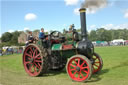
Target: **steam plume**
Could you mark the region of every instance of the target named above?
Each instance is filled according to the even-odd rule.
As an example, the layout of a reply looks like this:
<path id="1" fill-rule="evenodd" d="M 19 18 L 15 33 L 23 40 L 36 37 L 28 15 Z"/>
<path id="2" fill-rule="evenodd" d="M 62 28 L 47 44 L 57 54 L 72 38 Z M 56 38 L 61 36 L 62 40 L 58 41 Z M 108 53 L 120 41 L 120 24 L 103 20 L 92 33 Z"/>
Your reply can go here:
<path id="1" fill-rule="evenodd" d="M 106 0 L 85 0 L 81 5 L 82 8 L 87 8 L 88 12 L 90 13 L 94 13 L 99 9 L 106 7 L 108 5 L 108 1 Z"/>

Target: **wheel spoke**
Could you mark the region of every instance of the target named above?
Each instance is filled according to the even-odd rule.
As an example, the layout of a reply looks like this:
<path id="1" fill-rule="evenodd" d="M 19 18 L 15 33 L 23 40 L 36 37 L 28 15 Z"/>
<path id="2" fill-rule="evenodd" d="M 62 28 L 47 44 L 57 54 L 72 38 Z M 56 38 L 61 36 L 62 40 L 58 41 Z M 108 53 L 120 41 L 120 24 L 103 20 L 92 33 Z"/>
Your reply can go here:
<path id="1" fill-rule="evenodd" d="M 86 67 L 82 67 L 82 69 L 84 69 L 88 68 L 87 65 Z"/>
<path id="2" fill-rule="evenodd" d="M 35 66 L 39 69 L 40 68 L 35 62 Z"/>
<path id="3" fill-rule="evenodd" d="M 41 59 L 41 57 L 37 57 L 36 59 Z"/>
<path id="4" fill-rule="evenodd" d="M 27 55 L 27 56 L 32 58 L 32 56 L 30 54 L 26 53 L 24 54 Z"/>
<path id="5" fill-rule="evenodd" d="M 85 70 L 81 70 L 87 74 L 88 72 Z"/>
<path id="6" fill-rule="evenodd" d="M 33 53 L 32 47 L 30 47 L 31 52 Z"/>
<path id="7" fill-rule="evenodd" d="M 32 54 L 30 50 L 29 52 L 32 57 Z"/>
<path id="8" fill-rule="evenodd" d="M 73 71 L 77 69 L 72 69 L 69 71 Z"/>
<path id="9" fill-rule="evenodd" d="M 35 57 L 35 56 L 37 49 L 38 48 L 36 48 L 33 53 L 33 57 Z"/>
<path id="10" fill-rule="evenodd" d="M 32 68 L 35 66 L 32 65 L 29 70 L 31 72 L 32 72 Z"/>
<path id="11" fill-rule="evenodd" d="M 77 66 L 81 65 L 80 64 L 80 59 L 78 59 L 78 63 Z"/>
<path id="12" fill-rule="evenodd" d="M 39 68 L 41 66 L 39 62 L 38 64 Z"/>
<path id="13" fill-rule="evenodd" d="M 77 65 L 78 64 L 74 59 L 75 64 Z"/>
<path id="14" fill-rule="evenodd" d="M 36 65 L 34 68 L 34 72 L 38 72 L 37 71 Z"/>
<path id="15" fill-rule="evenodd" d="M 79 74 L 83 77 L 85 76 L 81 73 Z"/>
<path id="16" fill-rule="evenodd" d="M 75 68 L 75 67 L 77 67 L 72 64 L 69 65 Z"/>
<path id="17" fill-rule="evenodd" d="M 35 56 L 36 59 L 39 55 L 40 57 L 40 52 L 39 54 Z"/>
<path id="18" fill-rule="evenodd" d="M 101 63 L 99 62 L 94 62 L 97 63 Z"/>
<path id="19" fill-rule="evenodd" d="M 30 64 L 32 62 L 28 61 L 26 62 L 24 63 L 26 64 Z"/>
<path id="20" fill-rule="evenodd" d="M 83 64 L 82 62 L 81 67 L 85 64 L 85 61 L 83 61 Z"/>
<path id="21" fill-rule="evenodd" d="M 99 67 L 98 65 L 94 64 L 94 66 Z"/>
<path id="22" fill-rule="evenodd" d="M 80 73 L 78 73 L 78 79 L 80 79 Z"/>
<path id="23" fill-rule="evenodd" d="M 39 62 L 42 63 L 42 61 L 40 60 L 35 60 L 35 62 Z"/>
<path id="24" fill-rule="evenodd" d="M 29 60 L 32 58 L 28 57 L 28 61 Z"/>
<path id="25" fill-rule="evenodd" d="M 76 70 L 73 74 L 74 77 L 77 72 Z"/>

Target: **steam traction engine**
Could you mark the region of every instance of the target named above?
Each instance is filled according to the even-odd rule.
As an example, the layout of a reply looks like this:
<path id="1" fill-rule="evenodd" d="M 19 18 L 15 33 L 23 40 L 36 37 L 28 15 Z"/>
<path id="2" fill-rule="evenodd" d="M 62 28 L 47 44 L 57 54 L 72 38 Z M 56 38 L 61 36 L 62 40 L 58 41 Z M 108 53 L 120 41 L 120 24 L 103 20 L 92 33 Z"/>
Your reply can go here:
<path id="1" fill-rule="evenodd" d="M 26 72 L 31 76 L 38 76 L 44 74 L 48 70 L 55 70 L 59 71 L 63 69 L 66 65 L 66 69 L 67 73 L 72 80 L 81 82 L 86 81 L 90 78 L 92 74 L 97 73 L 102 69 L 103 62 L 101 58 L 98 54 L 94 52 L 94 47 L 91 41 L 89 41 L 87 37 L 86 22 L 86 11 L 83 7 L 82 9 L 78 10 L 80 11 L 81 25 L 81 40 L 78 36 L 80 35 L 75 31 L 73 30 L 72 32 L 68 33 L 66 33 L 66 36 L 63 36 L 60 32 L 56 31 L 54 31 L 50 34 L 45 37 L 47 38 L 43 40 L 39 40 L 36 44 L 29 44 L 25 49 L 23 55 L 23 64 Z"/>

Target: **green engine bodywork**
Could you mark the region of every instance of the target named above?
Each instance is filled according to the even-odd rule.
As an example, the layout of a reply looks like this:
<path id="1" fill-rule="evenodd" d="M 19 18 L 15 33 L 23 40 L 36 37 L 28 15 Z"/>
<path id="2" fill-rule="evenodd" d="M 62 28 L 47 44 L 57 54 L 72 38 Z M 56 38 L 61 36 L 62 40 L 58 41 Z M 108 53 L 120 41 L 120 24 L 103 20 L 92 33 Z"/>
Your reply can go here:
<path id="1" fill-rule="evenodd" d="M 61 55 L 62 56 L 69 58 L 70 57 L 76 54 L 77 54 L 76 47 L 76 42 L 70 41 L 67 42 L 59 44 L 54 44 L 52 47 L 52 51 L 58 51 Z M 74 47 L 71 49 L 64 50 L 63 48 L 63 44 L 68 45 L 72 45 Z"/>
<path id="2" fill-rule="evenodd" d="M 70 57 L 77 54 L 77 49 L 76 51 L 77 43 L 75 40 L 74 42 L 72 38 L 73 34 L 74 33 L 68 33 L 65 35 L 66 41 L 63 43 L 53 44 L 51 47 L 51 51 L 53 51 L 58 53 L 63 57 L 69 58 Z M 73 48 L 71 49 L 65 49 L 67 50 L 63 49 L 63 45 L 72 45 Z M 46 46 L 46 44 L 41 42 L 43 41 L 41 40 L 39 40 L 36 44 L 42 47 L 42 46 Z"/>

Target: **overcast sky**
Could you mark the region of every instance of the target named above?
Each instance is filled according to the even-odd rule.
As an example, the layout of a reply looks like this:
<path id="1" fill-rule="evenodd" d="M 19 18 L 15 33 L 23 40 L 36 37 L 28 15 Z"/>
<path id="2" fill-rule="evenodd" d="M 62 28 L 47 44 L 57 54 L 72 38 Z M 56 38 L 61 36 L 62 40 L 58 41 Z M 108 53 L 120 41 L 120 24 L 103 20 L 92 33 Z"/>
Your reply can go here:
<path id="1" fill-rule="evenodd" d="M 0 16 L 0 20 L 1 24 L 0 28 L 1 30 L 0 35 L 5 32 L 12 32 L 16 30 L 28 30 L 26 29 L 32 30 L 39 29 L 42 27 L 44 27 L 45 31 L 53 30 L 57 30 L 62 31 L 65 27 L 67 30 L 70 24 L 75 24 L 75 28 L 80 28 L 80 18 L 79 13 L 78 11 L 81 6 L 81 2 L 82 3 L 85 1 L 83 0 L 1 0 L 0 4 L 1 7 L 0 12 L 1 10 Z M 107 3 L 108 1 L 107 5 L 103 5 L 99 8 L 97 9 L 87 10 L 87 23 L 88 31 L 101 27 L 105 27 L 107 29 L 111 29 L 128 28 L 128 0 L 108 0 Z"/>

